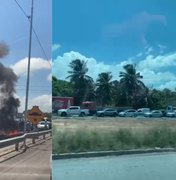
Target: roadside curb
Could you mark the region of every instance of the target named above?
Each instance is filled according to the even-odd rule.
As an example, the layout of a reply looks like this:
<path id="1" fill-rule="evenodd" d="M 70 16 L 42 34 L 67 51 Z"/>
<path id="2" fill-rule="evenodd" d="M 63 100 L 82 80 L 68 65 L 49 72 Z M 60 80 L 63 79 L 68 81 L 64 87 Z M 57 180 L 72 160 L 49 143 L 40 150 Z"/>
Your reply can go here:
<path id="1" fill-rule="evenodd" d="M 102 151 L 88 152 L 72 153 L 55 154 L 52 155 L 52 159 L 54 160 L 63 159 L 80 158 L 87 158 L 94 157 L 111 156 L 116 156 L 127 155 L 138 154 L 153 153 L 170 152 L 176 152 L 176 148 L 161 148 L 155 147 L 157 148 L 149 149 L 145 149 L 141 150 L 137 149 L 131 150 L 113 151 Z"/>

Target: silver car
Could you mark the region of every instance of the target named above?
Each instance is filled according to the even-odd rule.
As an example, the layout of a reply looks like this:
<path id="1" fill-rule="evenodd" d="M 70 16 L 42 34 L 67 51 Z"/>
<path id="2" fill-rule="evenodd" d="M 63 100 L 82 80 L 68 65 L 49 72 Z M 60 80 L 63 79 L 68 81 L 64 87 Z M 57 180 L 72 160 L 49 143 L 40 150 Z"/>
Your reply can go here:
<path id="1" fill-rule="evenodd" d="M 102 116 L 100 117 L 107 116 L 113 116 L 114 117 L 118 115 L 117 110 L 112 108 L 107 108 L 100 111 L 97 111 L 96 114 L 98 116 Z"/>
<path id="2" fill-rule="evenodd" d="M 163 115 L 162 111 L 158 110 L 152 110 L 152 111 L 144 113 L 144 116 L 147 117 L 162 117 Z"/>
<path id="3" fill-rule="evenodd" d="M 172 112 L 168 112 L 166 113 L 166 117 L 176 117 L 176 112 L 174 111 Z"/>
<path id="4" fill-rule="evenodd" d="M 123 111 L 119 113 L 119 116 L 122 117 L 136 117 L 137 115 L 137 111 L 134 109 L 129 109 L 124 111 Z"/>

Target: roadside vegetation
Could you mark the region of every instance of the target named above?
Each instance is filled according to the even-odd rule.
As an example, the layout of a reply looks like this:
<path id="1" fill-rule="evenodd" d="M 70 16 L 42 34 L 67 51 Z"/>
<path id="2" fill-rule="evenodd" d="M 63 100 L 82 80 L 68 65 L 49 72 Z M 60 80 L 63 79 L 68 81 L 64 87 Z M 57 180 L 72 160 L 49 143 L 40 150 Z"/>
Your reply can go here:
<path id="1" fill-rule="evenodd" d="M 135 109 L 147 107 L 151 109 L 166 109 L 167 106 L 175 104 L 176 94 L 176 90 L 172 91 L 168 89 L 158 90 L 146 86 L 142 80 L 143 76 L 136 69 L 137 66 L 133 64 L 127 64 L 123 66 L 123 71 L 120 72 L 118 77 L 112 77 L 111 72 L 102 72 L 98 75 L 96 80 L 87 75 L 88 71 L 87 65 L 84 60 L 76 59 L 69 64 L 70 69 L 68 72 L 68 77 L 64 80 L 57 79 L 56 77 L 52 77 L 52 96 L 62 96 L 74 97 L 74 105 L 80 106 L 83 101 L 92 101 L 96 102 L 97 107 L 132 107 Z M 176 131 L 173 126 L 171 127 L 162 125 L 161 121 L 158 122 L 158 126 L 151 126 L 150 128 L 146 128 L 146 121 L 137 129 L 136 127 L 132 128 L 131 127 L 125 128 L 123 123 L 116 124 L 115 123 L 109 131 L 98 127 L 97 129 L 90 125 L 91 122 L 84 121 L 82 126 L 73 131 L 69 129 L 65 129 L 64 131 L 59 131 L 53 125 L 53 153 L 65 153 L 72 152 L 93 151 L 112 150 L 135 149 L 142 149 L 160 147 L 160 148 L 167 147 L 176 147 Z M 136 125 L 135 121 L 131 120 L 128 123 L 132 126 Z M 68 126 L 64 125 L 70 122 L 66 120 L 66 123 L 59 128 L 61 129 Z M 104 122 L 99 121 L 99 127 Z M 106 126 L 109 129 L 110 120 Z M 77 126 L 74 121 L 73 127 Z M 87 129 L 83 127 L 87 125 Z M 120 124 L 123 125 L 119 127 Z"/>
<path id="2" fill-rule="evenodd" d="M 171 147 L 176 148 L 176 130 L 163 126 L 152 128 L 142 131 L 139 128 L 139 131 L 134 131 L 129 128 L 122 128 L 117 130 L 107 131 L 102 131 L 101 129 L 91 130 L 82 129 L 74 131 L 58 131 L 54 125 L 53 128 L 53 154 L 80 152 L 96 151 L 119 150 L 139 149 L 154 148 L 162 148 Z"/>
<path id="3" fill-rule="evenodd" d="M 124 70 L 119 73 L 119 77 L 113 77 L 111 72 L 102 72 L 98 75 L 96 80 L 93 80 L 93 78 L 87 75 L 89 70 L 85 61 L 79 59 L 75 59 L 69 64 L 70 70 L 68 72 L 69 76 L 64 80 L 57 79 L 56 77 L 52 77 L 52 96 L 70 97 L 74 97 L 74 104 L 79 106 L 84 101 L 95 101 L 98 107 L 105 107 L 109 106 L 118 107 L 132 107 L 136 109 L 143 107 L 147 107 L 153 109 L 164 109 L 170 104 L 175 104 L 176 95 L 176 91 L 172 91 L 168 89 L 159 90 L 151 88 L 146 86 L 142 80 L 143 76 L 136 70 L 137 65 L 131 64 L 127 64 L 123 66 Z"/>

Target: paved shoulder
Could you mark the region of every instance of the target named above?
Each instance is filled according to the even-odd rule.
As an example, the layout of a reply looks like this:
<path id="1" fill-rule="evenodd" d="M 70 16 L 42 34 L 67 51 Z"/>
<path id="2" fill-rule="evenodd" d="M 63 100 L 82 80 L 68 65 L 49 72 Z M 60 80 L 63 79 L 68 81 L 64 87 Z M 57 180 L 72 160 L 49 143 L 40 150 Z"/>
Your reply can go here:
<path id="1" fill-rule="evenodd" d="M 31 147 L 25 152 L 19 155 L 0 164 L 0 179 L 7 180 L 49 180 L 50 178 L 50 165 L 51 145 L 51 140 L 47 140 L 42 142 L 38 145 Z"/>

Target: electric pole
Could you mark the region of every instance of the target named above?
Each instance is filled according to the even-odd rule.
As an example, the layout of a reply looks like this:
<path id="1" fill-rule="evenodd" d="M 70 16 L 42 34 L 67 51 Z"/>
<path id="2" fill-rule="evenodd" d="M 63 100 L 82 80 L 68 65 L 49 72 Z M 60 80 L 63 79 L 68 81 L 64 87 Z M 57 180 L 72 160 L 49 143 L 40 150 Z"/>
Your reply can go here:
<path id="1" fill-rule="evenodd" d="M 30 73 L 30 67 L 31 53 L 32 37 L 32 31 L 33 15 L 33 0 L 32 0 L 31 5 L 31 15 L 28 17 L 30 22 L 30 26 L 29 39 L 29 47 L 28 56 L 28 60 L 27 75 L 26 88 L 26 92 L 25 107 L 25 116 L 24 129 L 24 133 L 26 133 L 26 125 L 27 121 L 28 105 L 28 101 L 29 89 Z"/>

